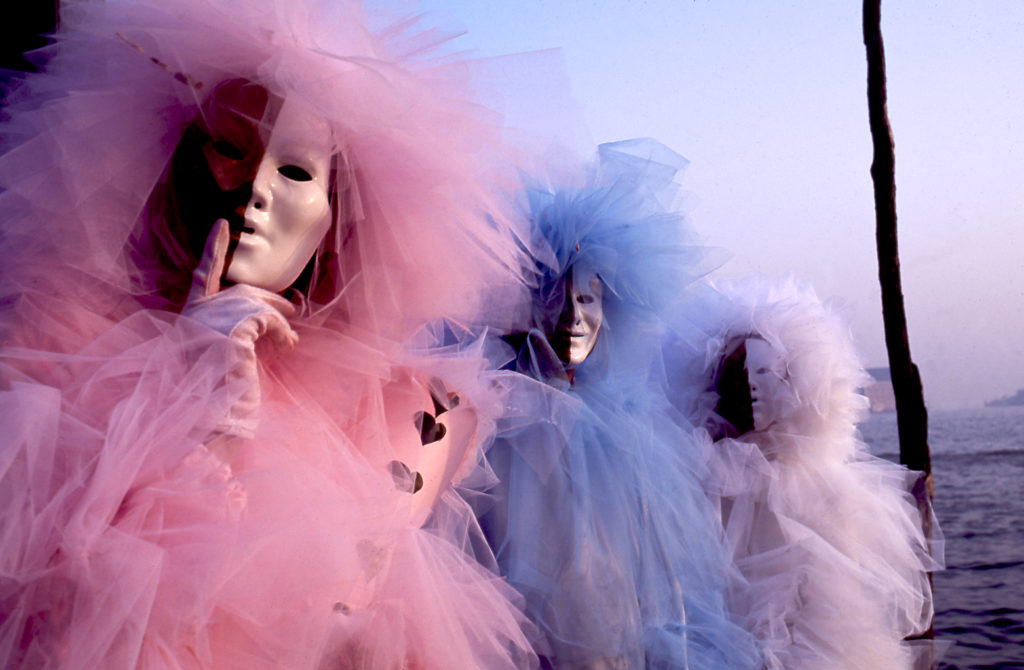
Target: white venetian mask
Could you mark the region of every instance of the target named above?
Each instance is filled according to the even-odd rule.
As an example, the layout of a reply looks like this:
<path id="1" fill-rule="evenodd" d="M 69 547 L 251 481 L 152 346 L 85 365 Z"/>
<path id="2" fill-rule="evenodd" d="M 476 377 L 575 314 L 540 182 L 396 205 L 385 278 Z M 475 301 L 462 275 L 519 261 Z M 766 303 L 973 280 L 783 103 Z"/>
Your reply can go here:
<path id="1" fill-rule="evenodd" d="M 756 338 L 749 338 L 745 341 L 746 351 L 746 360 L 745 365 L 749 382 L 754 430 L 764 430 L 783 418 L 786 401 L 792 394 L 788 383 L 785 365 L 778 352 L 767 341 Z"/>
<path id="2" fill-rule="evenodd" d="M 250 284 L 273 292 L 280 292 L 295 282 L 312 257 L 331 225 L 331 209 L 329 201 L 331 153 L 330 130 L 323 121 L 297 105 L 286 101 L 280 111 L 255 172 L 251 197 L 245 209 L 243 227 L 225 276 L 230 282 Z"/>
<path id="3" fill-rule="evenodd" d="M 566 310 L 559 322 L 556 332 L 556 338 L 568 340 L 568 359 L 563 361 L 567 370 L 572 370 L 584 362 L 594 349 L 603 321 L 603 284 L 596 272 L 589 268 L 575 266 L 566 285 Z"/>

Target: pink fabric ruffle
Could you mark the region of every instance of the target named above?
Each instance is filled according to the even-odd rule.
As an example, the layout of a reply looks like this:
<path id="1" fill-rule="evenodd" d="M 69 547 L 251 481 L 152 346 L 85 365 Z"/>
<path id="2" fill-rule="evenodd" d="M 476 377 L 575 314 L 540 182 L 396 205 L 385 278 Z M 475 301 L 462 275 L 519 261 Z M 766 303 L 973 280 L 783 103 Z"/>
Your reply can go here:
<path id="1" fill-rule="evenodd" d="M 463 480 L 488 477 L 479 455 L 500 398 L 479 383 L 480 350 L 420 351 L 394 344 L 442 316 L 461 325 L 507 321 L 520 286 L 515 226 L 501 215 L 500 192 L 513 176 L 495 115 L 473 102 L 467 65 L 439 48 L 444 36 L 419 29 L 415 19 L 366 13 L 358 2 L 177 0 L 67 1 L 61 7 L 61 27 L 46 67 L 10 95 L 0 167 L 0 257 L 5 259 L 0 282 L 0 423 L 8 431 L 0 445 L 0 665 L 14 668 L 518 668 L 535 664 L 515 592 L 470 556 L 480 530 L 454 488 Z M 260 397 L 251 439 L 224 433 L 223 420 L 255 380 L 230 375 L 240 354 L 232 340 L 177 313 L 181 301 L 166 286 L 188 287 L 193 265 L 152 245 L 163 219 L 152 201 L 166 180 L 171 156 L 217 84 L 237 77 L 257 82 L 274 95 L 313 110 L 329 125 L 333 146 L 349 168 L 345 206 L 337 208 L 331 298 L 310 304 L 292 324 L 301 339 L 293 352 L 279 354 L 258 341 Z M 442 440 L 423 445 L 416 413 L 440 414 L 432 394 L 438 387 L 460 399 L 437 418 L 449 431 Z"/>

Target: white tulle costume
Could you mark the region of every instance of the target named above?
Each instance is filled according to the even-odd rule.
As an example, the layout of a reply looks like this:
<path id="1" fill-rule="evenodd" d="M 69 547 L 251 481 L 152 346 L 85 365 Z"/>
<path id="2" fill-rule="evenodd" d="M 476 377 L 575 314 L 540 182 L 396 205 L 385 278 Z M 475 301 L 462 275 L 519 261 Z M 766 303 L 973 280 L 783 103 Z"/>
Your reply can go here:
<path id="1" fill-rule="evenodd" d="M 724 527 L 734 559 L 746 581 L 731 593 L 730 608 L 736 620 L 758 638 L 769 669 L 914 668 L 915 648 L 902 638 L 923 632 L 930 623 L 932 604 L 927 572 L 940 567 L 942 550 L 936 525 L 931 540 L 924 538 L 921 516 L 910 493 L 916 473 L 871 455 L 854 428 L 867 410 L 867 399 L 858 391 L 869 379 L 854 353 L 849 333 L 839 315 L 818 300 L 812 290 L 791 280 L 778 283 L 754 280 L 723 286 L 720 293 L 686 317 L 667 353 L 678 360 L 686 342 L 697 343 L 706 334 L 704 355 L 693 357 L 690 374 L 679 374 L 675 388 L 680 407 L 703 423 L 718 441 L 706 443 L 710 472 L 706 483 L 710 495 L 720 500 Z M 774 375 L 775 381 L 764 385 L 759 375 Z M 746 360 L 729 354 L 746 349 Z M 738 374 L 740 381 L 732 384 L 726 378 Z"/>
<path id="2" fill-rule="evenodd" d="M 480 182 L 500 185 L 495 134 L 482 110 L 464 97 L 463 69 L 457 60 L 435 52 L 436 35 L 368 15 L 354 2 L 139 0 L 65 3 L 46 67 L 11 94 L 0 157 L 0 665 L 7 668 L 525 668 L 535 664 L 517 595 L 467 557 L 476 520 L 452 488 L 477 465 L 475 451 L 500 400 L 479 382 L 482 358 L 466 348 L 457 353 L 414 351 L 393 343 L 442 316 L 462 323 L 490 320 L 508 309 L 518 281 L 516 249 Z M 198 262 L 226 191 L 192 191 L 195 162 L 218 163 L 221 188 L 244 158 L 219 144 L 211 101 L 233 86 L 233 132 L 262 138 L 273 124 L 269 109 L 298 106 L 323 123 L 322 140 L 332 148 L 330 228 L 299 283 L 280 297 L 239 285 L 221 291 L 214 272 Z M 187 296 L 193 280 L 214 279 L 210 294 Z"/>
<path id="3" fill-rule="evenodd" d="M 729 567 L 714 511 L 699 485 L 704 466 L 689 434 L 674 423 L 656 380 L 661 329 L 656 310 L 691 279 L 704 253 L 693 242 L 683 216 L 672 209 L 678 187 L 673 178 L 686 161 L 653 141 L 639 140 L 601 146 L 600 165 L 580 188 L 536 188 L 527 192 L 528 213 L 534 225 L 537 272 L 531 321 L 509 339 L 509 371 L 495 375 L 495 382 L 508 390 L 510 399 L 488 458 L 501 482 L 477 506 L 503 575 L 526 596 L 528 615 L 545 636 L 538 650 L 545 668 L 755 668 L 760 665 L 751 637 L 727 619 L 723 598 L 729 579 Z M 581 268 L 596 275 L 603 286 L 603 320 L 593 352 L 567 376 L 564 344 L 555 336 L 570 293 L 576 294 Z"/>

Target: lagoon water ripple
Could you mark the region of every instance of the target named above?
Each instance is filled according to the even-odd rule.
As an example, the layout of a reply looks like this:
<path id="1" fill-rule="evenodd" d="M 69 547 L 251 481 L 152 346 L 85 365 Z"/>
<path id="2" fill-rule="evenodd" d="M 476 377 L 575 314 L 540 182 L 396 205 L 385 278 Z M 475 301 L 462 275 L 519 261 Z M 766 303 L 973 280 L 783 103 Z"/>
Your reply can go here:
<path id="1" fill-rule="evenodd" d="M 936 638 L 955 642 L 937 666 L 943 670 L 1024 668 L 1024 407 L 976 409 L 929 413 L 929 431 L 935 492 L 934 507 L 945 537 L 946 571 L 935 574 Z M 859 428 L 874 454 L 898 461 L 898 443 L 895 414 L 873 415 Z"/>

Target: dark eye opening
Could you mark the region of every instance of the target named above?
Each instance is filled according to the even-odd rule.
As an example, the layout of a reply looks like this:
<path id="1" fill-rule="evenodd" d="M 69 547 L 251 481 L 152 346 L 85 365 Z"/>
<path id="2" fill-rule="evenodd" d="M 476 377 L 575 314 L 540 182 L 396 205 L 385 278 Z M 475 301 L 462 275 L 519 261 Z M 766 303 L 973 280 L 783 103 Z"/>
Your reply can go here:
<path id="1" fill-rule="evenodd" d="M 231 160 L 242 160 L 245 156 L 243 151 L 229 142 L 222 140 L 214 141 L 212 145 L 215 151 L 222 156 Z"/>
<path id="2" fill-rule="evenodd" d="M 312 175 L 304 169 L 295 165 L 285 165 L 278 168 L 278 172 L 283 176 L 293 181 L 303 182 L 310 181 L 313 179 Z"/>
<path id="3" fill-rule="evenodd" d="M 581 294 L 577 296 L 577 302 L 580 304 L 589 304 L 594 302 L 594 297 L 590 295 L 586 294 Z"/>

